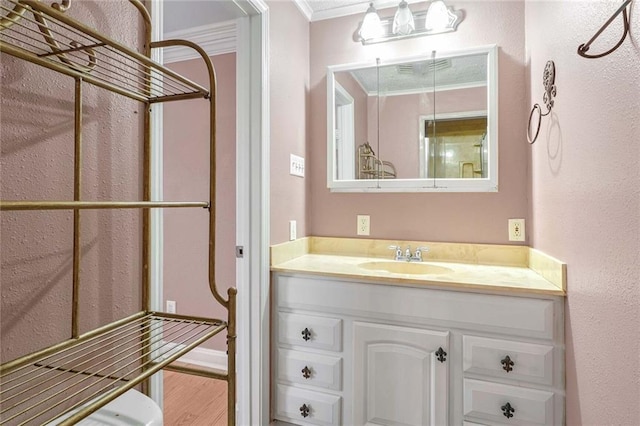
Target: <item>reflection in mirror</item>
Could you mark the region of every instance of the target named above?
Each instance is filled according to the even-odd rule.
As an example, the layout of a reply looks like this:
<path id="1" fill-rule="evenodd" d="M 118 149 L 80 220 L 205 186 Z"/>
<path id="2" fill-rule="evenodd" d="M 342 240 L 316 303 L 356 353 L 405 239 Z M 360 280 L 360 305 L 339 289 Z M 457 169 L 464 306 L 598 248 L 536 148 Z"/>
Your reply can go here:
<path id="1" fill-rule="evenodd" d="M 487 131 L 487 120 L 486 115 L 471 116 L 463 117 L 459 114 L 454 114 L 454 117 L 450 118 L 439 115 L 435 118 L 424 116 L 420 117 L 420 177 L 434 179 L 459 178 L 468 179 L 487 178 L 488 152 L 486 141 Z"/>
<path id="2" fill-rule="evenodd" d="M 435 52 L 427 56 L 329 67 L 327 78 L 328 94 L 328 185 L 332 190 L 423 191 L 497 191 L 497 73 L 496 47 L 490 47 L 443 54 Z"/>

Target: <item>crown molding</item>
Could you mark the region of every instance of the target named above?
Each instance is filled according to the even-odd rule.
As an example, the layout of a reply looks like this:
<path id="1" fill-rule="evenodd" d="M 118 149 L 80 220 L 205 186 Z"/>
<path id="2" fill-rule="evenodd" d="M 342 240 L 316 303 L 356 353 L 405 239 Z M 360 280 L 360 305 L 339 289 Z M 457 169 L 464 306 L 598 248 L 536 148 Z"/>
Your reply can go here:
<path id="1" fill-rule="evenodd" d="M 308 1 L 309 0 L 293 0 L 295 4 L 304 16 L 306 17 L 307 21 L 312 21 L 313 11 L 313 10 Z"/>
<path id="2" fill-rule="evenodd" d="M 164 40 L 177 39 L 181 39 L 191 41 L 201 46 L 209 56 L 213 56 L 228 53 L 232 53 L 236 51 L 236 20 L 230 20 L 225 22 L 195 27 L 189 29 L 170 32 L 165 34 Z M 163 48 L 163 58 L 165 64 L 199 58 L 201 56 L 194 50 L 184 46 L 175 46 Z"/>
<path id="3" fill-rule="evenodd" d="M 347 5 L 321 10 L 314 11 L 313 8 L 308 0 L 293 0 L 294 3 L 309 22 L 325 20 L 347 16 L 361 14 L 364 16 L 368 6 L 368 2 L 365 1 L 360 3 Z M 400 2 L 400 0 L 375 0 L 375 9 L 380 10 L 388 8 L 396 8 Z M 413 0 L 409 0 L 410 4 Z"/>

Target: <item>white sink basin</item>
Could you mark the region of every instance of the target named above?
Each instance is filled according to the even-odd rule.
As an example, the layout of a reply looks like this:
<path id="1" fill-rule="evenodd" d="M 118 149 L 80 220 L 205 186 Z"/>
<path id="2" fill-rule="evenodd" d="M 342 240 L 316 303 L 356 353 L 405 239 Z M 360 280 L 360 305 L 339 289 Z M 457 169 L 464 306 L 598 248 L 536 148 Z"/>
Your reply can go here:
<path id="1" fill-rule="evenodd" d="M 449 268 L 426 263 L 416 262 L 394 261 L 372 261 L 368 262 L 365 262 L 358 265 L 360 268 L 373 271 L 382 271 L 391 273 L 404 274 L 427 275 L 438 275 L 451 273 L 453 270 Z"/>

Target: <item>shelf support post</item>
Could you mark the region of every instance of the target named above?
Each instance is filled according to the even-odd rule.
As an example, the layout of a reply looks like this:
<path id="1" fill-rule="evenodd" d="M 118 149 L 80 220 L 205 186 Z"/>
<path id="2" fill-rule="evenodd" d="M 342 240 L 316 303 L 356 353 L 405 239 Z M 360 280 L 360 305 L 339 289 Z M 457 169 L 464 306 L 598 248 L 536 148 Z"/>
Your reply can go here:
<path id="1" fill-rule="evenodd" d="M 81 197 L 82 151 L 82 78 L 75 78 L 74 121 L 74 201 L 80 201 Z M 78 338 L 79 334 L 79 287 L 80 273 L 81 251 L 80 210 L 76 209 L 73 213 L 73 274 L 72 283 L 73 287 L 72 298 L 72 338 Z"/>

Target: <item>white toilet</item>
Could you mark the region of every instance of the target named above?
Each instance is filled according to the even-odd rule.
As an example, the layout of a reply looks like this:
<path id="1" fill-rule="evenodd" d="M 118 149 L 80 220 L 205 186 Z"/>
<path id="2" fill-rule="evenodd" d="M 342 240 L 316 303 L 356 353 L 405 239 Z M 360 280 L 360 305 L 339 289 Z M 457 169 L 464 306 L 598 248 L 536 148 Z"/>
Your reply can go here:
<path id="1" fill-rule="evenodd" d="M 158 405 L 150 398 L 138 391 L 131 389 L 122 395 L 78 423 L 78 426 L 163 426 L 163 415 Z M 46 426 L 54 426 L 73 413 L 69 413 L 68 415 Z"/>

